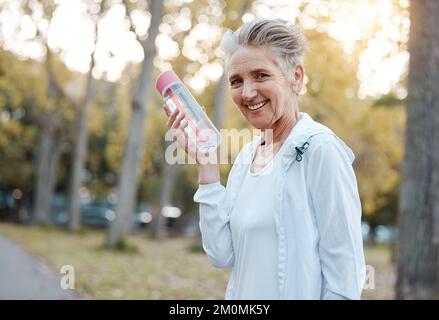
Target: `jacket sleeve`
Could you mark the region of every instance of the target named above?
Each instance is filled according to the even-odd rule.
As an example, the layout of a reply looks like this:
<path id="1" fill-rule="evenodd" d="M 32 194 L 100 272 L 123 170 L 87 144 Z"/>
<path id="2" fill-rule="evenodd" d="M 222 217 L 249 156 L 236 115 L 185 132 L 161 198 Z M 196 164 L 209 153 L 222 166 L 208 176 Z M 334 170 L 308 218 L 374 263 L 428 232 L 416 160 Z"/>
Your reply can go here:
<path id="1" fill-rule="evenodd" d="M 229 199 L 228 190 L 219 182 L 208 184 L 200 185 L 194 196 L 193 200 L 199 204 L 200 221 L 199 224 L 201 232 L 203 248 L 213 266 L 220 268 L 228 268 L 233 266 L 234 262 L 234 254 L 230 227 L 229 223 L 230 219 Z M 232 179 L 232 174 L 230 174 L 228 179 Z"/>
<path id="2" fill-rule="evenodd" d="M 322 299 L 361 299 L 361 293 L 365 275 L 365 268 L 361 224 L 361 206 L 355 174 L 352 166 L 352 162 L 341 143 L 332 136 L 316 142 L 315 148 L 310 151 L 310 159 L 307 174 L 308 186 L 314 209 L 319 236 L 319 252 L 321 263 L 323 279 L 322 289 Z"/>

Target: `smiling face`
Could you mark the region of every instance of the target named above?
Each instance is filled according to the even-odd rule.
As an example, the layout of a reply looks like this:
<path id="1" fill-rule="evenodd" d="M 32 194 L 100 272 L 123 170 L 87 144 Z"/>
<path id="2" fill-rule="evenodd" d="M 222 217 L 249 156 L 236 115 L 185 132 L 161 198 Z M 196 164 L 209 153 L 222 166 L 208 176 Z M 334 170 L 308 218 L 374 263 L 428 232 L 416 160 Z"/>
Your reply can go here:
<path id="1" fill-rule="evenodd" d="M 303 75 L 303 67 L 299 65 L 296 69 L 291 71 L 291 76 L 287 77 L 275 60 L 273 50 L 266 47 L 244 46 L 237 49 L 230 58 L 228 65 L 228 74 L 231 91 L 232 100 L 249 123 L 254 127 L 262 130 L 270 128 L 274 130 L 283 122 L 292 120 L 297 109 L 297 96 L 300 91 Z"/>

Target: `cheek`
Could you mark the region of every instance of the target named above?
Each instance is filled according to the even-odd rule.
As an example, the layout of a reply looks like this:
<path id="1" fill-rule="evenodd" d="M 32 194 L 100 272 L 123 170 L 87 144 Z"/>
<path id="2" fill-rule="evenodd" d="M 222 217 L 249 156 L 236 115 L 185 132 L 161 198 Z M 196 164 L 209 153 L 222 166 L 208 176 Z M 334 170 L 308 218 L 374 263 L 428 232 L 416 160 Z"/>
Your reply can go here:
<path id="1" fill-rule="evenodd" d="M 237 107 L 239 108 L 241 103 L 241 95 L 239 91 L 240 90 L 232 90 L 231 92 L 231 96 L 232 100 Z"/>

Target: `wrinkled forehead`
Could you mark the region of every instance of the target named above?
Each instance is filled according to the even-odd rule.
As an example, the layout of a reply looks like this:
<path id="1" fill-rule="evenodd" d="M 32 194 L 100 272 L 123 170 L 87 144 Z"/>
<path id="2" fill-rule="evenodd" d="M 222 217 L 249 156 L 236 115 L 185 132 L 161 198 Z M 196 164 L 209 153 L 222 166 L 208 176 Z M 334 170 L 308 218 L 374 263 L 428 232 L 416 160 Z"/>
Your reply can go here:
<path id="1" fill-rule="evenodd" d="M 226 61 L 225 65 L 227 74 L 229 78 L 237 75 L 241 75 L 250 72 L 254 70 L 265 69 L 275 71 L 280 71 L 280 67 L 278 63 L 273 49 L 269 47 L 263 46 L 243 46 L 236 49 Z"/>

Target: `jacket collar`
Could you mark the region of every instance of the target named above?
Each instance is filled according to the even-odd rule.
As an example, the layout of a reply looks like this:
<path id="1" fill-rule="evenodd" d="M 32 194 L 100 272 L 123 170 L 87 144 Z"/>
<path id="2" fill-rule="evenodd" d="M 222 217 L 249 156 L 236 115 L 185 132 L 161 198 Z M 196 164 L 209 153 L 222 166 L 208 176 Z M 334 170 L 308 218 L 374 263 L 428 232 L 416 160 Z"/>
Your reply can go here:
<path id="1" fill-rule="evenodd" d="M 328 134 L 334 136 L 341 148 L 345 153 L 347 157 L 352 164 L 355 158 L 353 151 L 346 145 L 344 141 L 339 138 L 332 130 L 325 126 L 313 120 L 307 113 L 301 112 L 300 115 L 300 119 L 297 123 L 293 128 L 285 143 L 288 143 L 288 150 L 294 150 L 294 155 L 296 152 L 296 147 L 302 146 L 305 142 L 309 142 L 312 137 L 318 134 Z"/>
<path id="2" fill-rule="evenodd" d="M 305 112 L 299 112 L 299 120 L 292 129 L 284 143 L 285 151 L 283 155 L 284 161 L 288 161 L 290 159 L 295 159 L 297 152 L 296 147 L 301 148 L 304 143 L 309 141 L 314 135 L 326 133 L 334 136 L 341 145 L 346 154 L 352 163 L 355 157 L 351 149 L 340 139 L 335 135 L 331 129 L 315 121 Z M 263 133 L 254 138 L 253 140 L 249 145 L 248 152 L 245 153 L 245 159 L 246 163 L 250 163 L 253 152 L 261 142 L 263 138 Z"/>

